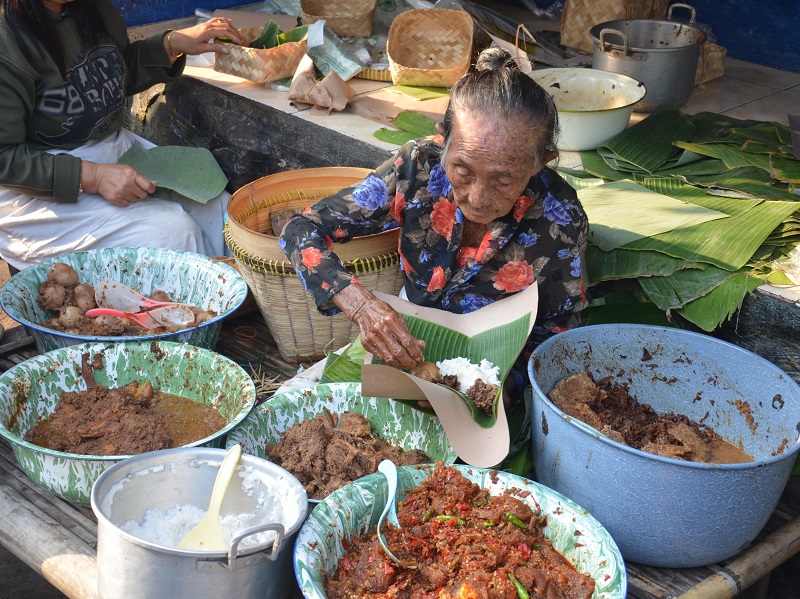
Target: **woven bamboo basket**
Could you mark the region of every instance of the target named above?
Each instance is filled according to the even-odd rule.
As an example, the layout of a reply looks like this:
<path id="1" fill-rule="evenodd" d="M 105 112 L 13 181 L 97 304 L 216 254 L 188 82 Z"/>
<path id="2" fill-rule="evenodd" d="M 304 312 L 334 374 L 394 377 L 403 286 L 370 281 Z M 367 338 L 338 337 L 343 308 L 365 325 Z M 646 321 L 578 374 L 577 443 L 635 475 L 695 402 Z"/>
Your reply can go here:
<path id="1" fill-rule="evenodd" d="M 261 35 L 263 27 L 240 29 L 243 40 L 243 45 L 228 43 L 224 45 L 230 50 L 228 54 L 217 53 L 215 57 L 214 70 L 238 76 L 260 84 L 264 84 L 277 80 L 293 76 L 302 58 L 306 52 L 307 43 L 305 39 L 299 42 L 288 42 L 269 49 L 256 49 L 247 46 Z"/>
<path id="2" fill-rule="evenodd" d="M 630 19 L 664 19 L 666 12 L 668 0 L 566 0 L 562 14 L 560 42 L 563 46 L 591 55 L 593 51 L 593 42 L 589 34 L 589 29 L 597 24 L 615 20 Z"/>
<path id="3" fill-rule="evenodd" d="M 350 342 L 358 332 L 358 327 L 343 315 L 325 316 L 318 312 L 311 293 L 305 290 L 293 267 L 279 246 L 278 229 L 282 213 L 300 211 L 320 199 L 358 182 L 371 173 L 369 169 L 345 167 L 329 167 L 288 171 L 264 177 L 242 187 L 233 194 L 228 203 L 228 218 L 224 232 L 226 241 L 253 295 L 283 358 L 289 362 L 315 361 Z M 335 252 L 347 269 L 370 291 L 377 290 L 397 295 L 403 284 L 399 263 L 398 244 L 399 231 L 395 229 L 373 235 L 355 238 L 344 244 L 336 244 Z"/>
<path id="4" fill-rule="evenodd" d="M 300 0 L 301 16 L 304 24 L 309 24 L 321 20 L 325 20 L 325 25 L 338 36 L 345 37 L 368 37 L 372 35 L 373 22 L 376 4 L 376 0 Z"/>
<path id="5" fill-rule="evenodd" d="M 473 38 L 473 19 L 467 12 L 460 10 L 431 8 L 408 10 L 397 15 L 392 22 L 387 41 L 387 52 L 393 84 L 400 85 L 442 87 L 450 87 L 469 70 Z"/>

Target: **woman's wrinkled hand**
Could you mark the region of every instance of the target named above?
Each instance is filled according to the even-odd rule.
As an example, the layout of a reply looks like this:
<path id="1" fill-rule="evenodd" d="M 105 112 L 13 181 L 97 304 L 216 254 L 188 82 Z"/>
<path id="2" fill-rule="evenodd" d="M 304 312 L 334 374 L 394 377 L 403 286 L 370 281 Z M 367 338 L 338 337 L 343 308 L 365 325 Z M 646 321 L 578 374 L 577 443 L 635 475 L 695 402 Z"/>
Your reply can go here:
<path id="1" fill-rule="evenodd" d="M 165 36 L 164 43 L 168 53 L 172 51 L 176 56 L 182 53 L 189 55 L 195 55 L 213 51 L 213 52 L 228 53 L 228 49 L 216 38 L 226 37 L 236 44 L 243 44 L 243 39 L 238 29 L 234 27 L 230 18 L 220 17 L 215 17 L 206 22 L 182 29 L 176 30 L 172 33 L 169 39 L 169 47 L 167 47 L 167 36 Z"/>
<path id="2" fill-rule="evenodd" d="M 83 160 L 81 168 L 81 181 L 84 191 L 98 194 L 105 198 L 111 204 L 120 207 L 125 207 L 147 197 L 155 192 L 157 183 L 142 175 L 130 166 L 122 164 L 100 164 Z"/>
<path id="3" fill-rule="evenodd" d="M 379 299 L 358 284 L 351 284 L 333 296 L 333 301 L 347 316 L 352 321 L 358 325 L 361 333 L 361 342 L 364 348 L 384 363 L 397 368 L 408 370 L 423 361 L 422 349 L 425 343 L 414 338 L 408 329 L 405 319 L 387 303 Z"/>

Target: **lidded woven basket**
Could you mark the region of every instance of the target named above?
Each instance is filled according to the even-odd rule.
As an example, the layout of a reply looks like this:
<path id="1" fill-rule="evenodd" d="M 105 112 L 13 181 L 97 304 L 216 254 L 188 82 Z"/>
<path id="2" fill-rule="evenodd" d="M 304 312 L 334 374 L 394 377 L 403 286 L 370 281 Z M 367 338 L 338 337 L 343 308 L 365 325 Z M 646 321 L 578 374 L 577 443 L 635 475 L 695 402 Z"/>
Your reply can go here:
<path id="1" fill-rule="evenodd" d="M 376 0 L 300 0 L 301 16 L 304 24 L 310 24 L 319 20 L 325 20 L 325 25 L 338 36 L 345 37 L 368 37 L 372 35 L 373 22 L 376 4 Z"/>
<path id="2" fill-rule="evenodd" d="M 305 39 L 298 42 L 287 42 L 272 48 L 266 49 L 249 48 L 249 44 L 259 38 L 264 27 L 253 27 L 239 30 L 243 40 L 243 45 L 223 42 L 229 51 L 228 54 L 217 53 L 215 57 L 214 70 L 220 72 L 238 76 L 257 83 L 263 84 L 293 76 L 301 60 L 306 53 L 307 43 Z"/>
<path id="3" fill-rule="evenodd" d="M 397 85 L 450 87 L 469 70 L 473 38 L 473 21 L 470 15 L 462 10 L 430 8 L 408 10 L 397 15 L 392 22 L 387 41 L 387 52 L 393 84 Z"/>
<path id="4" fill-rule="evenodd" d="M 311 293 L 304 288 L 292 265 L 279 245 L 279 230 L 288 218 L 322 198 L 336 193 L 343 188 L 354 185 L 366 177 L 372 170 L 352 167 L 325 167 L 288 171 L 266 176 L 243 186 L 234 193 L 228 203 L 228 218 L 224 232 L 225 239 L 251 291 L 283 358 L 291 362 L 317 360 L 350 342 L 358 333 L 358 327 L 342 313 L 327 317 L 319 313 Z M 365 289 L 397 295 L 403 285 L 402 274 L 399 265 L 398 241 L 399 229 L 393 229 L 373 235 L 353 238 L 349 243 L 336 244 L 334 250 L 347 270 L 356 276 Z"/>

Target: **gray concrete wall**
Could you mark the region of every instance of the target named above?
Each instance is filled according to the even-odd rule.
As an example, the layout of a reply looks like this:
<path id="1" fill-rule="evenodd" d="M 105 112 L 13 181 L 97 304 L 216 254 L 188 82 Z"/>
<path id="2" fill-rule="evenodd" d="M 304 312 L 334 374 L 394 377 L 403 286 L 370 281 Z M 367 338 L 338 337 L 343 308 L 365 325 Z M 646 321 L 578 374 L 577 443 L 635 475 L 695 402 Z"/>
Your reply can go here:
<path id="1" fill-rule="evenodd" d="M 266 175 L 295 169 L 330 166 L 346 166 L 374 168 L 389 157 L 389 152 L 304 119 L 264 105 L 194 78 L 185 76 L 167 84 L 156 86 L 132 99 L 129 129 L 159 145 L 181 145 L 209 148 L 230 180 L 228 191 L 232 192 L 246 184 Z"/>

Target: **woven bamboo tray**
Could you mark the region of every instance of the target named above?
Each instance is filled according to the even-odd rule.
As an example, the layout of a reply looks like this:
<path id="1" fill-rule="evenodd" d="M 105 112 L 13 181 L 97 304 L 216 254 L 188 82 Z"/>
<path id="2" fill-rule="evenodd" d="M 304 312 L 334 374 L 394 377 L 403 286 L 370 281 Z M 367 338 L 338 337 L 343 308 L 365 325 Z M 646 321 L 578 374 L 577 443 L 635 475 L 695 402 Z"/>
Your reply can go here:
<path id="1" fill-rule="evenodd" d="M 273 217 L 281 211 L 301 210 L 317 201 L 363 179 L 371 170 L 349 167 L 330 167 L 289 171 L 261 178 L 237 190 L 228 202 L 228 220 L 224 229 L 225 240 L 252 292 L 283 359 L 290 362 L 315 361 L 350 342 L 358 332 L 358 327 L 341 313 L 331 317 L 319 314 L 312 296 L 303 286 L 293 267 L 279 246 L 279 238 L 273 228 Z M 403 285 L 397 248 L 399 231 L 395 229 L 377 234 L 356 238 L 345 244 L 337 244 L 335 250 L 345 267 L 370 291 L 377 290 L 396 295 Z"/>
<path id="2" fill-rule="evenodd" d="M 307 43 L 305 39 L 299 42 L 288 42 L 269 49 L 256 49 L 247 46 L 261 35 L 263 27 L 240 29 L 243 40 L 243 45 L 224 43 L 229 50 L 228 54 L 217 53 L 215 57 L 214 70 L 244 78 L 257 83 L 264 84 L 284 78 L 293 76 L 302 58 L 306 52 Z"/>
<path id="3" fill-rule="evenodd" d="M 372 35 L 372 31 L 376 0 L 300 0 L 301 16 L 304 24 L 308 24 L 325 19 L 325 26 L 339 36 L 344 37 L 368 37 Z"/>
<path id="4" fill-rule="evenodd" d="M 473 38 L 473 19 L 467 12 L 460 10 L 431 8 L 433 9 L 413 9 L 398 14 L 392 22 L 387 41 L 387 52 L 392 80 L 395 85 L 450 87 L 469 70 Z"/>

